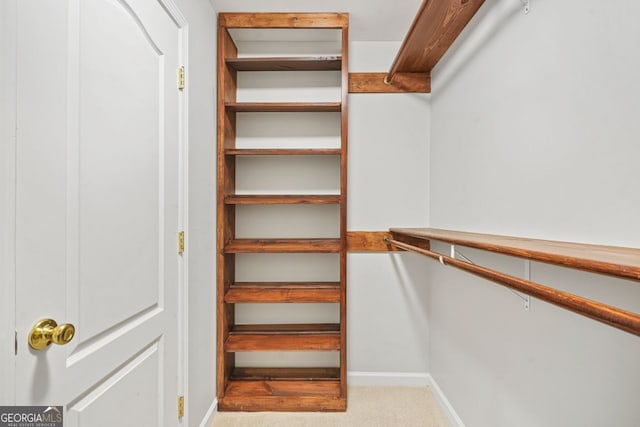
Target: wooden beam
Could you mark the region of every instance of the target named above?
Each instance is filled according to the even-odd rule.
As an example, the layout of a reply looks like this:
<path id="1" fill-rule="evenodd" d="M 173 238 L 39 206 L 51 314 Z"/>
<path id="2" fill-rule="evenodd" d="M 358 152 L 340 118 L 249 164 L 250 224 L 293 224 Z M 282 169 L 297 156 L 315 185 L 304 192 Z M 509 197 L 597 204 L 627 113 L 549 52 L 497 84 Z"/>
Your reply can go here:
<path id="1" fill-rule="evenodd" d="M 349 15 L 345 13 L 219 13 L 219 25 L 228 28 L 319 28 L 326 29 L 335 28 L 337 29 L 347 27 L 349 20 Z"/>
<path id="2" fill-rule="evenodd" d="M 431 71 L 436 64 L 452 44 L 481 6 L 485 0 L 424 0 L 406 36 L 389 72 L 389 77 L 393 82 L 397 73 L 423 73 Z"/>
<path id="3" fill-rule="evenodd" d="M 393 84 L 386 84 L 384 80 L 387 74 L 384 72 L 379 73 L 349 73 L 349 93 L 430 93 L 431 89 L 430 80 L 430 73 L 402 73 L 396 74 L 393 80 Z"/>
<path id="4" fill-rule="evenodd" d="M 384 236 L 390 238 L 391 236 L 389 232 L 381 231 L 347 231 L 347 248 L 348 252 L 383 252 L 396 251 L 398 250 L 384 242 Z"/>

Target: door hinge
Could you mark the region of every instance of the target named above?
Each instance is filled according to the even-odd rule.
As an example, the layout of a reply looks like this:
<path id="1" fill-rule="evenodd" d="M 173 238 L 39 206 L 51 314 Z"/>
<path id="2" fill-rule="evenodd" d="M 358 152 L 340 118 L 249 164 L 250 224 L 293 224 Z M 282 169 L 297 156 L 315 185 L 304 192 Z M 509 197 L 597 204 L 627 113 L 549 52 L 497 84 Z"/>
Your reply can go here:
<path id="1" fill-rule="evenodd" d="M 185 86 L 185 68 L 186 67 L 182 66 L 178 69 L 178 88 L 180 91 L 184 90 Z"/>
<path id="2" fill-rule="evenodd" d="M 178 417 L 180 418 L 184 417 L 184 396 L 179 396 L 178 399 Z"/>
<path id="3" fill-rule="evenodd" d="M 185 233 L 184 231 L 180 231 L 178 234 L 178 254 L 181 255 L 184 253 L 185 247 Z"/>

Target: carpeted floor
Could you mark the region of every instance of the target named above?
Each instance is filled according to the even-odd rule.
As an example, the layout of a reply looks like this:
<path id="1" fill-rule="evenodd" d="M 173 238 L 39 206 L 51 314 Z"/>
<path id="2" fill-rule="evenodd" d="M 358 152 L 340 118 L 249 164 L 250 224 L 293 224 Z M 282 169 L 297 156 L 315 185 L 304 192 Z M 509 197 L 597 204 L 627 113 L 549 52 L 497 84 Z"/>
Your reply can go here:
<path id="1" fill-rule="evenodd" d="M 218 412 L 211 427 L 349 427 L 450 427 L 429 388 L 395 387 L 349 387 L 348 408 L 347 413 L 252 413 Z"/>

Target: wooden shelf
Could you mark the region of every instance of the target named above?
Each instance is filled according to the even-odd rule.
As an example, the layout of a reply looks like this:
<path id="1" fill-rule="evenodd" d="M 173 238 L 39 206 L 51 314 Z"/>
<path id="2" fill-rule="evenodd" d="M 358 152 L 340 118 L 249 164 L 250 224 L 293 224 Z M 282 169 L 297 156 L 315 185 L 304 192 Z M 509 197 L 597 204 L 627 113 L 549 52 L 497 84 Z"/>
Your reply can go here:
<path id="1" fill-rule="evenodd" d="M 233 284 L 226 293 L 224 298 L 226 303 L 336 303 L 340 302 L 340 282 L 239 282 Z"/>
<path id="2" fill-rule="evenodd" d="M 341 195 L 232 195 L 225 197 L 225 204 L 244 205 L 270 205 L 293 204 L 315 204 L 319 205 L 334 204 L 339 204 L 341 199 Z"/>
<path id="3" fill-rule="evenodd" d="M 341 103 L 309 103 L 297 102 L 275 103 L 254 103 L 226 103 L 225 106 L 227 111 L 236 112 L 341 112 Z"/>
<path id="4" fill-rule="evenodd" d="M 320 57 L 260 57 L 226 58 L 226 65 L 236 71 L 332 71 L 330 70 L 340 71 L 342 66 L 341 56 L 324 56 Z"/>
<path id="5" fill-rule="evenodd" d="M 230 331 L 224 345 L 225 352 L 283 351 L 339 351 L 341 346 L 340 331 L 340 324 L 262 324 L 258 325 L 235 325 Z"/>
<path id="6" fill-rule="evenodd" d="M 435 240 L 489 251 L 586 271 L 630 279 L 640 280 L 640 249 L 564 242 L 465 232 L 426 228 L 392 228 L 391 232 L 399 236 L 408 236 L 421 239 Z"/>
<path id="7" fill-rule="evenodd" d="M 225 149 L 225 155 L 234 155 L 238 156 L 249 155 L 301 155 L 305 156 L 324 155 L 341 155 L 341 149 L 276 149 L 234 149 Z"/>
<path id="8" fill-rule="evenodd" d="M 318 381 L 339 380 L 340 376 L 340 369 L 328 367 L 318 368 L 260 368 L 238 367 L 233 370 L 230 376 L 231 380 L 270 381 L 295 381 L 299 380 Z"/>
<path id="9" fill-rule="evenodd" d="M 340 368 L 234 368 L 230 375 L 230 380 L 227 384 L 224 397 L 220 401 L 220 410 L 257 411 L 344 411 L 346 407 L 346 399 L 341 397 L 340 376 Z"/>
<path id="10" fill-rule="evenodd" d="M 225 248 L 225 253 L 336 253 L 340 252 L 341 246 L 340 239 L 237 239 L 228 242 Z"/>

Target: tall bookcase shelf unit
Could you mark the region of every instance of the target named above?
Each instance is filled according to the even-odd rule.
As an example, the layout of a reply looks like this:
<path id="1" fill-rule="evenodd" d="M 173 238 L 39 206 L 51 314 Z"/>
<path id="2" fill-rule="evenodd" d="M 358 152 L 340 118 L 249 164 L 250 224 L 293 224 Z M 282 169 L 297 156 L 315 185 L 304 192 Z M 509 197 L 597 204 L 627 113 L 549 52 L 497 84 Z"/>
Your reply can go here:
<path id="1" fill-rule="evenodd" d="M 217 262 L 217 393 L 220 411 L 346 411 L 347 384 L 346 324 L 347 115 L 348 79 L 348 15 L 339 13 L 220 13 L 218 20 Z M 302 72 L 306 76 L 335 76 L 337 99 L 287 99 L 297 92 L 296 78 L 292 80 L 292 87 L 285 89 L 283 98 L 251 99 L 242 96 L 242 83 L 252 80 L 245 75 L 276 75 L 277 85 L 289 79 L 277 77 L 290 72 Z M 309 55 L 303 43 L 289 43 L 302 47 L 302 53 L 268 55 L 243 52 L 237 35 L 247 30 L 258 31 L 267 39 L 273 40 L 269 34 L 298 33 L 306 40 L 310 33 L 330 31 L 335 36 L 337 53 Z M 262 142 L 260 146 L 241 145 L 241 120 L 256 120 L 255 129 L 284 113 L 289 121 L 279 128 L 289 141 L 279 144 Z M 333 126 L 337 142 L 335 146 L 295 145 L 290 138 L 292 131 L 313 132 L 297 120 L 319 117 L 319 123 L 310 127 Z M 247 363 L 242 354 L 282 354 L 281 360 L 288 361 L 291 352 L 309 354 L 332 354 L 333 364 L 309 362 L 287 366 L 281 364 Z M 273 270 L 261 276 L 261 268 L 254 265 L 248 275 L 242 268 L 242 257 L 273 256 L 286 263 L 280 269 L 284 274 L 296 269 L 295 279 L 274 279 Z M 299 305 L 296 320 L 287 322 L 243 321 L 242 312 L 264 312 L 264 307 L 276 305 L 276 310 Z M 298 256 L 332 256 L 330 264 L 321 260 L 314 270 L 332 278 L 300 275 Z M 319 305 L 334 307 L 332 322 L 320 322 L 303 308 Z M 291 209 L 290 217 L 283 214 L 261 216 L 259 209 Z M 292 191 L 267 188 L 272 181 L 291 184 Z M 334 225 L 316 225 L 318 216 L 328 212 Z M 318 175 L 335 174 L 328 187 L 318 183 Z M 249 222 L 273 223 L 277 226 L 261 231 Z M 280 165 L 287 165 L 293 173 L 283 180 Z M 288 232 L 305 220 L 308 228 L 292 233 Z M 313 168 L 321 170 L 310 177 L 298 177 Z M 256 191 L 247 190 L 247 181 L 258 182 Z M 281 178 L 269 181 L 265 167 Z M 327 80 L 321 77 L 318 86 L 322 92 Z M 340 120 L 324 120 L 326 114 L 332 114 Z M 304 191 L 304 182 L 312 191 Z"/>

